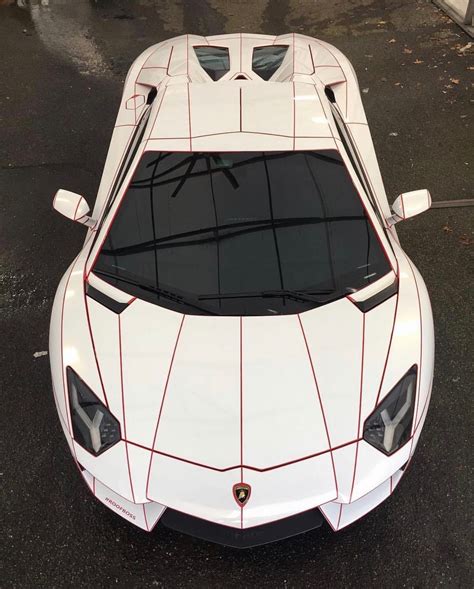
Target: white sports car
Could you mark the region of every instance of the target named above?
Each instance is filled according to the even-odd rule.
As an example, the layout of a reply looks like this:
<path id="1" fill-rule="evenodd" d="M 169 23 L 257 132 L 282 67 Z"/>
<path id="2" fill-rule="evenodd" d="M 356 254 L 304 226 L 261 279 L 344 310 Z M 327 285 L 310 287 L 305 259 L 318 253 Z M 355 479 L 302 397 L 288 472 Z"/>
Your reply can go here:
<path id="1" fill-rule="evenodd" d="M 427 189 L 401 194 L 389 209 L 354 71 L 346 57 L 329 44 L 298 34 L 274 36 L 236 34 L 207 37 L 184 35 L 150 47 L 131 65 L 93 213 L 82 196 L 60 189 L 55 196 L 54 209 L 89 228 L 83 248 L 59 284 L 51 317 L 50 354 L 54 395 L 62 427 L 79 471 L 96 498 L 127 520 L 150 532 L 158 522 L 195 536 L 233 546 L 246 547 L 276 540 L 320 526 L 326 520 L 335 531 L 343 528 L 376 507 L 395 490 L 415 450 L 427 412 L 432 387 L 434 354 L 433 318 L 427 291 L 421 276 L 400 247 L 394 223 L 427 210 L 432 202 Z"/>

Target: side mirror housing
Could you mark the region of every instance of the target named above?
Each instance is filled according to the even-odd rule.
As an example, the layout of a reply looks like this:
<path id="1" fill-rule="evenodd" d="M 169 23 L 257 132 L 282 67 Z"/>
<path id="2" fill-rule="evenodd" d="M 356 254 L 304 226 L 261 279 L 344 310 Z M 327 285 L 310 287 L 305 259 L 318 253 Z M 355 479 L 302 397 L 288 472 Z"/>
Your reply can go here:
<path id="1" fill-rule="evenodd" d="M 90 209 L 84 197 L 76 193 L 63 189 L 59 189 L 55 195 L 53 202 L 53 208 L 60 213 L 71 220 L 79 222 L 88 226 L 92 226 L 96 223 L 88 216 Z"/>
<path id="2" fill-rule="evenodd" d="M 398 196 L 392 205 L 392 209 L 394 216 L 389 220 L 392 225 L 401 220 L 404 220 L 419 214 L 429 209 L 432 203 L 430 192 L 426 189 L 422 189 L 404 193 Z"/>

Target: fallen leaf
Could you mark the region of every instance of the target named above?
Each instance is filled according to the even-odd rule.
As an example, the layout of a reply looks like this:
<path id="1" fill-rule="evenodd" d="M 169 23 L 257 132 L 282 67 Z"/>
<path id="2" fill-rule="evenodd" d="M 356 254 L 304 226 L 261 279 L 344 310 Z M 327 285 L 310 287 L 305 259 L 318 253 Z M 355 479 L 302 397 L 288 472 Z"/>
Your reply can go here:
<path id="1" fill-rule="evenodd" d="M 398 132 L 390 132 L 389 135 L 390 136 L 396 137 L 398 136 Z"/>
<path id="2" fill-rule="evenodd" d="M 470 42 L 465 45 L 465 46 L 457 48 L 460 53 L 464 53 L 470 49 L 473 45 L 473 44 L 474 43 Z"/>
<path id="3" fill-rule="evenodd" d="M 450 78 L 450 81 L 454 84 L 458 85 L 460 82 L 460 80 L 455 78 Z"/>
<path id="4" fill-rule="evenodd" d="M 393 84 L 396 86 L 400 86 L 401 84 L 401 82 L 397 82 Z"/>
<path id="5" fill-rule="evenodd" d="M 473 71 L 474 70 L 474 66 L 470 66 L 466 69 Z"/>
<path id="6" fill-rule="evenodd" d="M 381 25 L 386 24 L 387 24 L 387 21 L 382 20 L 377 22 L 379 23 L 377 24 L 383 24 Z"/>
<path id="7" fill-rule="evenodd" d="M 446 233 L 452 233 L 453 229 L 447 224 L 445 224 L 442 229 Z"/>
<path id="8" fill-rule="evenodd" d="M 365 95 L 366 94 L 369 92 L 369 88 L 363 88 L 362 91 Z"/>
<path id="9" fill-rule="evenodd" d="M 396 43 L 396 39 L 394 38 L 391 39 L 387 42 L 392 43 Z"/>
<path id="10" fill-rule="evenodd" d="M 472 244 L 473 242 L 473 240 L 466 234 L 464 234 L 460 236 L 459 241 L 462 245 L 466 245 L 468 246 Z"/>
<path id="11" fill-rule="evenodd" d="M 36 358 L 43 356 L 44 356 L 48 355 L 48 351 L 38 351 L 40 352 L 36 352 L 32 355 Z"/>
<path id="12" fill-rule="evenodd" d="M 403 53 L 408 54 L 412 54 L 413 52 L 414 51 L 408 48 L 404 48 L 403 51 Z"/>
<path id="13" fill-rule="evenodd" d="M 454 87 L 450 84 L 446 85 L 445 84 L 445 88 L 451 89 Z"/>
<path id="14" fill-rule="evenodd" d="M 421 64 L 425 62 L 422 60 L 417 59 L 412 63 L 417 64 Z"/>

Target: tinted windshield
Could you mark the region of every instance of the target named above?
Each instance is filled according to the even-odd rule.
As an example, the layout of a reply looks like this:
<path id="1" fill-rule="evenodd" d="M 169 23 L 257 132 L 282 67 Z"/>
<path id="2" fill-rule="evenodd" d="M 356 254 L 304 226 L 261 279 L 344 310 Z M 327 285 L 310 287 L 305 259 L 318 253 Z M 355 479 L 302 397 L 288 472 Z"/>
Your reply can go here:
<path id="1" fill-rule="evenodd" d="M 316 152 L 183 153 L 149 152 L 144 154 L 106 238 L 94 267 L 94 272 L 121 289 L 159 305 L 187 314 L 260 315 L 297 313 L 334 300 L 365 286 L 387 273 L 390 267 L 342 160 L 336 151 Z"/>

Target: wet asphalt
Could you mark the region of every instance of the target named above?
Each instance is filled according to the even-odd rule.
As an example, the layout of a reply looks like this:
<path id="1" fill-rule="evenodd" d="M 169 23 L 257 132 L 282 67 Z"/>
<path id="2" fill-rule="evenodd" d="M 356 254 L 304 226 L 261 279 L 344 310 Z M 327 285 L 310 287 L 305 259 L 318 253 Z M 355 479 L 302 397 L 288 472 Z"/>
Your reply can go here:
<path id="1" fill-rule="evenodd" d="M 394 495 L 364 519 L 337 534 L 323 528 L 283 542 L 246 551 L 236 551 L 159 528 L 149 535 L 127 523 L 93 499 L 78 475 L 61 432 L 52 397 L 48 358 L 34 353 L 47 350 L 49 316 L 55 289 L 65 269 L 81 247 L 85 230 L 52 213 L 52 194 L 60 187 L 83 193 L 93 204 L 126 73 L 131 61 L 148 45 L 185 32 L 201 34 L 248 31 L 276 34 L 295 30 L 333 43 L 349 56 L 357 72 L 389 198 L 409 189 L 429 187 L 435 200 L 474 198 L 473 85 L 474 47 L 467 36 L 429 2 L 405 0 L 261 0 L 102 1 L 96 0 L 14 2 L 0 0 L 0 522 L 0 587 L 332 587 L 473 587 L 472 431 L 473 427 L 473 208 L 436 209 L 398 226 L 403 246 L 423 274 L 432 298 L 436 332 L 436 371 L 431 406 L 415 458 Z"/>

